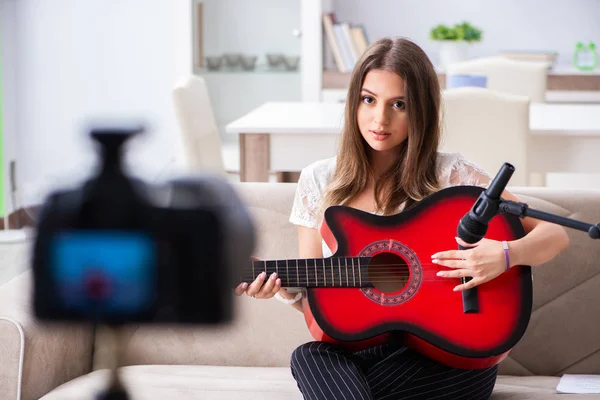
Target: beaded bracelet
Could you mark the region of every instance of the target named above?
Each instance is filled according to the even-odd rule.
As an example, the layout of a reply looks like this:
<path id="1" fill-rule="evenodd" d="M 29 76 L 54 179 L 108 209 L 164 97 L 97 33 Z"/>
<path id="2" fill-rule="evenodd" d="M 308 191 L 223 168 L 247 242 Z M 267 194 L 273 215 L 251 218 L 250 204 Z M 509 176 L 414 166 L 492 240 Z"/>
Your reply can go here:
<path id="1" fill-rule="evenodd" d="M 505 272 L 509 270 L 510 266 L 509 251 L 509 249 L 507 241 L 502 241 L 502 246 L 504 250 L 505 259 L 506 263 L 506 270 Z"/>

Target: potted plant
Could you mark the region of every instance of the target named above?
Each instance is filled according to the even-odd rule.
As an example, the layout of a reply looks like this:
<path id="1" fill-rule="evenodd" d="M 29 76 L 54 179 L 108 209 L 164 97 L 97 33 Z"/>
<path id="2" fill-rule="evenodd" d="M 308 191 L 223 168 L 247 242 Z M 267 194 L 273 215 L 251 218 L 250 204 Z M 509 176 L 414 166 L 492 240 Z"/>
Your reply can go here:
<path id="1" fill-rule="evenodd" d="M 440 24 L 432 28 L 430 34 L 430 39 L 440 42 L 440 63 L 442 68 L 452 63 L 462 61 L 467 59 L 468 47 L 471 43 L 478 42 L 482 39 L 482 31 L 465 21 L 452 27 Z"/>

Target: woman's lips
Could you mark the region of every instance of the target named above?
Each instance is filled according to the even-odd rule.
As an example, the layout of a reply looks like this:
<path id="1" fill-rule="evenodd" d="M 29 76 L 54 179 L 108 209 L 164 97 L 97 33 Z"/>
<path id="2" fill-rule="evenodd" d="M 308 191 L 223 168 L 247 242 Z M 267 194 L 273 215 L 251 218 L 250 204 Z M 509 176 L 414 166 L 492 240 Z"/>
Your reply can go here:
<path id="1" fill-rule="evenodd" d="M 382 131 L 370 130 L 369 131 L 373 136 L 375 140 L 380 140 L 378 141 L 385 140 L 392 135 L 390 134 L 392 133 Z"/>

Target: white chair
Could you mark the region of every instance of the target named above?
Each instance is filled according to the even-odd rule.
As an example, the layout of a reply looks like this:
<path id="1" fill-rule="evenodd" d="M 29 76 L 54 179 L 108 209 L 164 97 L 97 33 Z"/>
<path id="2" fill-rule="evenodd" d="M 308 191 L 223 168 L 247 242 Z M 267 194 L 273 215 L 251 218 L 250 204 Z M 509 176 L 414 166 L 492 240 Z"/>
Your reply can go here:
<path id="1" fill-rule="evenodd" d="M 193 169 L 225 176 L 226 172 L 223 160 L 221 140 L 211 104 L 207 87 L 203 78 L 191 74 L 180 79 L 175 86 L 172 92 L 172 98 L 178 123 L 182 133 L 184 150 L 186 161 L 186 166 Z"/>
<path id="2" fill-rule="evenodd" d="M 451 77 L 449 76 L 462 74 L 483 75 L 487 76 L 487 88 L 501 92 L 518 95 L 528 96 L 531 102 L 545 102 L 547 82 L 547 75 L 549 63 L 544 62 L 520 61 L 509 59 L 505 57 L 498 56 L 496 57 L 486 57 L 448 65 L 446 69 L 446 81 Z"/>
<path id="3" fill-rule="evenodd" d="M 508 162 L 515 166 L 515 171 L 509 183 L 512 186 L 528 186 L 527 160 L 529 125 L 529 99 L 526 97 L 497 92 L 486 88 L 464 87 L 444 90 L 443 94 L 441 151 L 462 153 L 466 158 L 482 167 L 492 176 L 496 174 L 504 162 Z"/>

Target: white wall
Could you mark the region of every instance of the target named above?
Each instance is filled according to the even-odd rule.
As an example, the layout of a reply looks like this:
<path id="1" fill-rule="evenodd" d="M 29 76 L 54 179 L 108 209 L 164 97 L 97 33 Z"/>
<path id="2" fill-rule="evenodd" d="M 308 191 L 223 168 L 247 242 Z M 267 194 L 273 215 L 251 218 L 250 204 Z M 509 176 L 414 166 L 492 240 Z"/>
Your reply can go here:
<path id="1" fill-rule="evenodd" d="M 490 55 L 502 50 L 522 50 L 555 51 L 559 53 L 558 64 L 568 64 L 572 62 L 572 55 L 577 41 L 583 40 L 587 41 L 592 40 L 600 46 L 600 0 L 553 1 L 543 0 L 509 0 L 501 1 L 479 0 L 379 0 L 375 2 L 360 0 L 333 0 L 335 13 L 339 20 L 365 24 L 370 41 L 385 36 L 405 36 L 415 41 L 427 52 L 434 63 L 438 61 L 437 44 L 429 39 L 430 28 L 440 23 L 449 25 L 466 20 L 483 30 L 484 38 L 482 42 L 471 47 L 469 56 L 474 57 Z"/>
<path id="2" fill-rule="evenodd" d="M 23 199 L 26 204 L 39 203 L 46 192 L 58 186 L 87 177 L 96 158 L 85 128 L 87 121 L 102 118 L 129 118 L 147 121 L 149 129 L 144 138 L 134 142 L 128 160 L 133 168 L 132 173 L 152 180 L 172 164 L 173 157 L 181 155 L 178 129 L 171 101 L 171 89 L 178 76 L 192 71 L 191 40 L 191 6 L 189 0 L 129 0 L 107 1 L 55 0 L 17 0 L 16 24 L 18 44 L 17 64 L 18 68 L 17 87 L 18 178 L 21 185 Z"/>
<path id="3" fill-rule="evenodd" d="M 0 54 L 2 74 L 2 80 L 0 83 L 2 87 L 3 142 L 3 159 L 4 201 L 6 214 L 9 214 L 14 208 L 10 200 L 9 183 L 9 168 L 10 160 L 15 158 L 17 154 L 16 131 L 17 120 L 16 115 L 17 98 L 16 94 L 17 70 L 16 64 L 17 52 L 17 41 L 15 25 L 16 15 L 16 2 L 13 0 L 0 0 Z"/>

